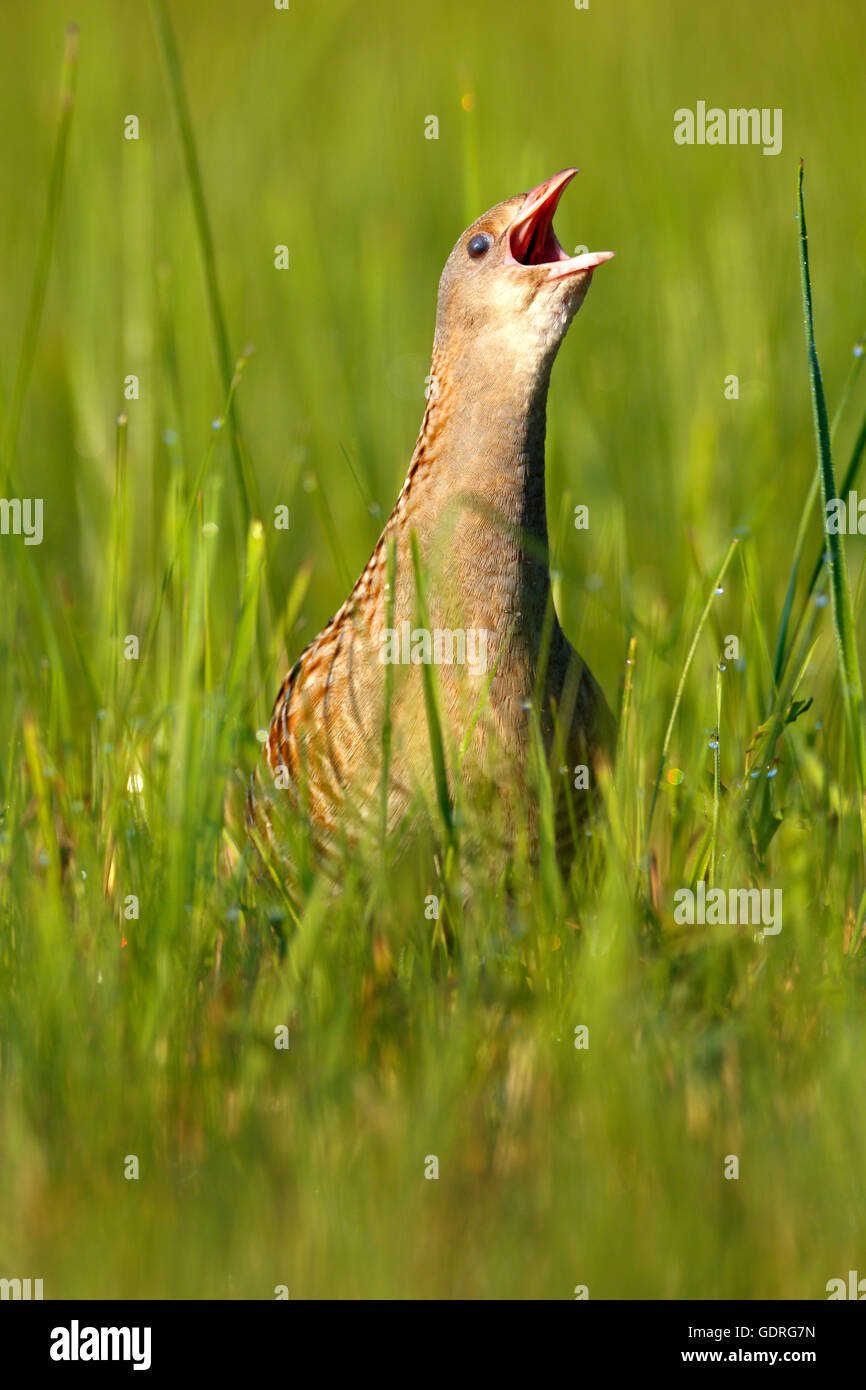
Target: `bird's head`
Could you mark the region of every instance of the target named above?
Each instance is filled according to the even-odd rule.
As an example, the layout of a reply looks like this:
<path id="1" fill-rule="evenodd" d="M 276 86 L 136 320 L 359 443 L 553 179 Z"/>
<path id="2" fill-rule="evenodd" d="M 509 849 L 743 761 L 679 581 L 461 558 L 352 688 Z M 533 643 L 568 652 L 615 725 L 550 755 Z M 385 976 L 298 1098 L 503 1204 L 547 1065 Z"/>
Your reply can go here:
<path id="1" fill-rule="evenodd" d="M 594 269 L 614 255 L 612 251 L 592 252 L 568 256 L 553 231 L 552 220 L 562 193 L 577 171 L 569 167 L 526 193 L 503 201 L 479 218 L 460 236 L 445 265 L 439 287 L 436 334 L 438 346 L 450 356 L 467 354 L 479 369 L 484 358 L 501 372 L 509 371 L 532 377 L 548 369 L 571 321 L 587 293 Z"/>

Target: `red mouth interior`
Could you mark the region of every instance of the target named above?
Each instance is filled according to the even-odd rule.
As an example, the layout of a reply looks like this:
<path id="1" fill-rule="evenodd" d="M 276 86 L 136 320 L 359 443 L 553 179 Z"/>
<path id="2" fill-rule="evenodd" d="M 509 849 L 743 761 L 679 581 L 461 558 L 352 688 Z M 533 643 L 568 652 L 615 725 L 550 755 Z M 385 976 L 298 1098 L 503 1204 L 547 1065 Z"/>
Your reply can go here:
<path id="1" fill-rule="evenodd" d="M 599 266 L 614 257 L 612 251 L 595 252 L 585 251 L 570 257 L 559 243 L 552 226 L 553 217 L 563 190 L 576 173 L 577 169 L 566 169 L 527 193 L 519 213 L 510 227 L 504 264 L 508 266 L 537 267 L 549 267 L 546 279 L 553 282 L 563 280 L 572 275 L 591 273 Z"/>
<path id="2" fill-rule="evenodd" d="M 551 264 L 568 258 L 553 230 L 552 224 L 557 198 L 551 203 L 542 203 L 534 214 L 514 225 L 508 238 L 511 254 L 517 263 L 525 266 Z"/>

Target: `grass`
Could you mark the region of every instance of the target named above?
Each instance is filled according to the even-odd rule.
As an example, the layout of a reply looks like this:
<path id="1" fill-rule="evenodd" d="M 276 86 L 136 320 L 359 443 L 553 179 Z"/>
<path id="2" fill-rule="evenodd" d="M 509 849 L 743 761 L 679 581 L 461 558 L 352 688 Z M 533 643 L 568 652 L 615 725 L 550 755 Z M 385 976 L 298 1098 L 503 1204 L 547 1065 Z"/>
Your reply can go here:
<path id="1" fill-rule="evenodd" d="M 849 735 L 853 750 L 864 850 L 866 854 L 866 715 L 856 640 L 856 634 L 846 559 L 838 530 L 827 530 L 828 556 L 827 563 L 841 687 Z M 812 298 L 803 189 L 804 167 L 802 159 L 798 171 L 798 209 L 801 276 L 805 331 L 812 397 L 818 469 L 824 515 L 828 517 L 830 504 L 837 496 L 830 440 L 830 429 L 814 334 Z"/>
<path id="2" fill-rule="evenodd" d="M 860 1092 L 866 1042 L 862 722 L 863 538 L 823 536 L 814 498 L 856 487 L 866 434 L 860 342 L 866 242 L 853 174 L 864 162 L 856 14 L 832 2 L 790 26 L 784 4 L 729 5 L 724 23 L 675 0 L 660 18 L 636 3 L 547 16 L 556 48 L 530 9 L 447 5 L 448 14 L 332 5 L 255 15 L 229 1 L 105 9 L 82 0 L 53 96 L 64 33 L 47 2 L 0 17 L 0 45 L 13 56 L 0 106 L 6 138 L 0 234 L 7 275 L 0 327 L 0 427 L 6 495 L 45 498 L 44 544 L 1 536 L 0 704 L 10 735 L 0 774 L 0 1276 L 44 1278 L 46 1297 L 266 1297 L 475 1297 L 589 1297 L 823 1298 L 827 1281 L 864 1265 L 866 1126 Z M 618 259 L 600 272 L 554 370 L 549 421 L 549 511 L 558 613 L 620 714 L 618 767 L 588 853 L 595 874 L 564 883 L 551 853 L 505 865 L 484 854 L 494 821 L 440 795 L 462 752 L 443 745 L 430 681 L 427 730 L 440 775 L 433 839 L 397 860 L 378 820 L 366 862 L 345 854 L 337 897 L 309 871 L 295 907 L 250 880 L 240 804 L 286 666 L 344 599 L 400 486 L 422 411 L 437 274 L 458 231 L 483 208 L 576 160 L 585 169 L 556 217 L 564 244 L 614 245 Z M 672 111 L 697 100 L 784 108 L 784 153 L 674 146 Z M 707 876 L 715 886 L 782 888 L 780 935 L 675 922 L 674 892 Z M 791 214 L 790 175 L 801 153 L 807 164 L 811 242 Z M 549 826 L 553 796 L 542 754 L 532 796 Z M 575 504 L 589 505 L 589 531 L 569 526 Z M 140 115 L 141 140 L 122 139 L 127 113 Z M 274 270 L 273 247 L 290 245 L 291 270 Z M 428 113 L 440 115 L 440 140 L 423 138 Z"/>

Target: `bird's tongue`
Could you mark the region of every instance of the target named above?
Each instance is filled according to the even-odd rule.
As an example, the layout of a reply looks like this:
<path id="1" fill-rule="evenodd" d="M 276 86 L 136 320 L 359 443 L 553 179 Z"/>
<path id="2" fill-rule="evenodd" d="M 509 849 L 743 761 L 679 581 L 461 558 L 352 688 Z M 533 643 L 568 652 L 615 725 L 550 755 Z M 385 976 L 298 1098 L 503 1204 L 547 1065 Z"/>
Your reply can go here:
<path id="1" fill-rule="evenodd" d="M 564 189 L 578 171 L 572 168 L 560 172 L 528 192 L 521 208 L 510 229 L 505 265 L 549 266 L 548 279 L 558 279 L 573 273 L 592 270 L 614 256 L 613 252 L 588 252 L 570 258 L 558 242 L 552 227 L 553 217 Z"/>

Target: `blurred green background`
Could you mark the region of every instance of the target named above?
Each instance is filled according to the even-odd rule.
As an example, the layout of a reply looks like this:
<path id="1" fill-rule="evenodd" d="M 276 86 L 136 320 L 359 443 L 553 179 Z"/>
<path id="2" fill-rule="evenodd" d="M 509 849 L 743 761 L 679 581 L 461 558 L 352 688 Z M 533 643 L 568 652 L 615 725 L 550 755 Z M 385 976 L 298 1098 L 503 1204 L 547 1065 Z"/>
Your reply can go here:
<path id="1" fill-rule="evenodd" d="M 307 470 L 325 481 L 349 572 L 359 572 L 377 535 L 341 452 L 349 452 L 373 499 L 387 512 L 400 486 L 421 418 L 439 272 L 459 232 L 484 209 L 570 163 L 582 167 L 556 218 L 562 244 L 616 249 L 562 349 L 550 404 L 552 525 L 565 492 L 591 506 L 590 534 L 567 538 L 582 571 L 603 573 L 612 530 L 621 535 L 635 592 L 677 605 L 693 565 L 683 528 L 694 528 L 702 555 L 716 550 L 732 526 L 759 523 L 766 570 L 782 578 L 813 456 L 801 339 L 793 213 L 795 163 L 806 158 L 817 330 L 831 406 L 865 321 L 866 219 L 856 180 L 866 157 L 857 51 L 863 39 L 863 12 L 845 2 L 793 14 L 787 5 L 733 3 L 716 12 L 686 4 L 486 4 L 433 6 L 294 4 L 289 9 L 216 2 L 207 6 L 171 4 L 187 82 L 233 350 L 256 347 L 240 401 L 264 508 L 289 502 L 294 525 L 269 557 L 287 588 L 313 523 L 311 504 L 297 484 Z M 128 411 L 137 541 L 146 555 L 173 457 L 158 440 L 173 428 L 188 459 L 222 405 L 188 191 L 147 4 L 35 4 L 0 15 L 7 73 L 0 99 L 5 144 L 0 229 L 4 274 L 3 361 L 16 361 L 53 137 L 63 21 L 81 23 L 78 90 L 56 259 L 20 450 L 35 495 L 51 495 L 44 562 L 73 575 L 84 599 L 100 585 L 95 518 L 112 490 L 113 423 L 127 372 L 140 374 L 142 400 Z M 754 147 L 675 146 L 673 111 L 703 99 L 709 105 L 783 108 L 784 147 L 776 158 Z M 623 656 L 608 626 L 619 596 L 601 593 L 586 615 L 603 684 L 611 691 Z M 312 636 L 345 592 L 328 554 L 316 556 L 317 607 L 305 636 Z M 162 283 L 176 361 L 177 401 L 167 392 L 156 285 Z M 139 115 L 141 140 L 122 139 L 126 114 Z M 290 271 L 274 270 L 274 245 L 289 246 Z M 727 374 L 739 375 L 740 401 L 723 399 Z M 439 117 L 439 140 L 424 139 L 426 115 Z"/>
<path id="2" fill-rule="evenodd" d="M 653 945 L 624 883 L 609 880 L 598 908 L 531 906 L 519 945 L 495 902 L 480 907 L 459 964 L 441 968 L 425 934 L 423 887 L 397 888 L 371 924 L 357 886 L 330 915 L 317 897 L 286 960 L 237 900 L 242 826 L 219 806 L 228 765 L 203 768 L 237 627 L 245 530 L 227 432 L 210 428 L 224 407 L 195 222 L 165 70 L 146 3 L 1 6 L 0 393 L 7 419 L 45 211 L 65 25 L 80 24 L 74 112 L 45 306 L 13 466 L 21 495 L 45 498 L 45 541 L 31 556 L 59 634 L 51 667 L 21 553 L 4 537 L 1 703 L 12 737 L 3 776 L 0 1275 L 46 1277 L 46 1296 L 268 1297 L 283 1282 L 294 1296 L 566 1296 L 580 1282 L 596 1297 L 815 1297 L 864 1255 L 862 1073 L 866 1028 L 861 957 L 850 960 L 851 918 L 862 888 L 828 615 L 802 692 L 817 701 L 778 805 L 787 809 L 763 882 L 784 884 L 787 927 L 770 952 L 745 938 Z M 618 707 L 628 637 L 639 638 L 630 816 L 648 790 L 696 612 L 733 529 L 743 530 L 753 588 L 735 564 L 712 615 L 715 634 L 739 633 L 746 659 L 725 688 L 724 778 L 735 780 L 769 695 L 760 643 L 773 644 L 801 509 L 815 466 L 798 275 L 794 173 L 804 157 L 816 328 L 831 414 L 866 324 L 862 9 L 856 5 L 607 1 L 404 4 L 171 2 L 233 356 L 252 345 L 237 397 L 265 521 L 288 504 L 290 531 L 264 531 L 270 601 L 235 699 L 231 765 L 248 772 L 283 670 L 345 598 L 401 486 L 423 410 L 439 273 L 459 232 L 485 209 L 573 163 L 582 168 L 556 214 L 560 242 L 618 253 L 600 272 L 554 368 L 549 414 L 548 508 L 561 621 Z M 128 414 L 127 508 L 120 590 L 123 631 L 143 632 L 152 619 L 184 507 L 211 444 L 202 515 L 219 526 L 203 571 L 191 545 L 171 586 L 153 665 L 115 704 L 103 670 L 114 529 L 115 417 Z M 657 913 L 670 926 L 670 892 L 696 872 L 719 646 L 707 641 L 696 659 L 670 755 L 686 779 L 659 816 Z M 697 104 L 783 109 L 783 152 L 675 145 L 673 111 Z M 840 474 L 863 409 L 862 382 L 835 438 Z M 133 883 L 143 905 L 120 959 L 118 906 Z M 300 1053 L 273 1053 L 273 1026 L 286 1018 L 301 1031 Z M 570 1043 L 581 1020 L 599 1041 L 584 1058 Z M 722 1181 L 723 1156 L 743 1154 L 744 1180 Z M 187 655 L 199 602 L 207 652 Z M 143 1179 L 122 1181 L 125 1154 L 142 1154 Z M 144 769 L 144 797 L 127 796 L 131 766 Z M 570 526 L 575 503 L 590 506 L 590 531 Z M 858 537 L 847 548 L 855 586 L 864 554 Z M 427 1153 L 442 1161 L 439 1184 L 422 1179 Z M 227 862 L 197 853 L 212 831 Z M 139 400 L 123 399 L 128 374 L 140 377 Z M 290 269 L 273 267 L 278 244 L 289 246 Z M 806 566 L 822 547 L 814 518 Z"/>

